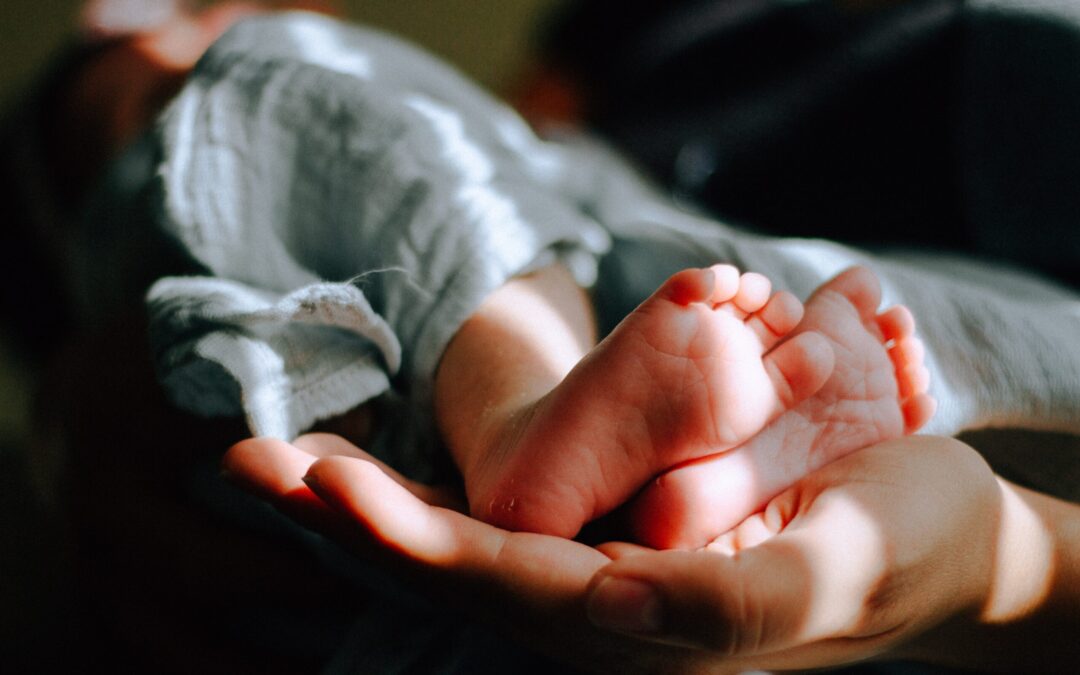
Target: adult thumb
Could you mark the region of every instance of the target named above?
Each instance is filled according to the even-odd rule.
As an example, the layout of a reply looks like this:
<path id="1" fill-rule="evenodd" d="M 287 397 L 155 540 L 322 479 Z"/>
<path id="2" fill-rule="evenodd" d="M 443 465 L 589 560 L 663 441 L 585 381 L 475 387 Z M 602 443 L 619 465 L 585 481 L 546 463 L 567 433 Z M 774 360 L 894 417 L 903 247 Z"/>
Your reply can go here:
<path id="1" fill-rule="evenodd" d="M 661 642 L 693 646 L 731 656 L 750 656 L 785 650 L 832 637 L 850 636 L 863 616 L 866 600 L 881 578 L 880 537 L 869 520 L 849 517 L 843 537 L 832 536 L 815 522 L 783 532 L 755 546 L 730 554 L 708 550 L 651 552 L 622 557 L 599 570 L 591 581 L 586 606 L 590 620 L 599 627 Z"/>

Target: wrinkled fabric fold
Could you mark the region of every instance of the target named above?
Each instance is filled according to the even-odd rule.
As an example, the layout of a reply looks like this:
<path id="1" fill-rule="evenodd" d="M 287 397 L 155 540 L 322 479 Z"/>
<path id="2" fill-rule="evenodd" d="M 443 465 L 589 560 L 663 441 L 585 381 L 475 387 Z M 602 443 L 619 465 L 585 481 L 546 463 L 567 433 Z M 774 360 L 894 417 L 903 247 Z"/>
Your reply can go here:
<path id="1" fill-rule="evenodd" d="M 321 419 L 340 414 L 392 388 L 411 401 L 426 401 L 439 358 L 453 334 L 486 296 L 515 275 L 562 261 L 585 287 L 596 281 L 596 257 L 611 245 L 606 231 L 567 196 L 565 160 L 559 148 L 540 143 L 514 114 L 435 59 L 383 34 L 299 13 L 244 22 L 225 35 L 201 60 L 186 87 L 166 111 L 157 134 L 163 158 L 157 172 L 162 198 L 161 226 L 211 276 L 161 279 L 148 294 L 159 371 L 175 402 L 203 414 L 233 414 L 242 408 L 254 433 L 291 438 Z"/>

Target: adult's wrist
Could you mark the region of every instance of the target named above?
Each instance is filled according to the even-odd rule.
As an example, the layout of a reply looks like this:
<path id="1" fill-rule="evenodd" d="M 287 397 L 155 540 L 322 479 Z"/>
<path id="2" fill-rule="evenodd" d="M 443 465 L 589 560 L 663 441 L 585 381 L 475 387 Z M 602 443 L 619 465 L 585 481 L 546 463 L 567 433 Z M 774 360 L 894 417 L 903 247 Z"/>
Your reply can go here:
<path id="1" fill-rule="evenodd" d="M 998 511 L 986 516 L 998 522 L 992 550 L 992 562 L 984 599 L 977 607 L 967 608 L 919 638 L 902 651 L 904 656 L 938 664 L 983 670 L 989 672 L 1064 672 L 1080 661 L 1080 641 L 1076 638 L 1080 623 L 1080 506 L 1030 490 L 995 476 L 999 497 Z"/>

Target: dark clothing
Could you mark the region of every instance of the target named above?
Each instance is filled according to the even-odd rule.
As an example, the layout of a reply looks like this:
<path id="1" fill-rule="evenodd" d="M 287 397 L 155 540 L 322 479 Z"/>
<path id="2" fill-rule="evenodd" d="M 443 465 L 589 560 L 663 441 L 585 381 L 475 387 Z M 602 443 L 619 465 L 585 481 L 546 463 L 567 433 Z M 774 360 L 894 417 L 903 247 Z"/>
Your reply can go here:
<path id="1" fill-rule="evenodd" d="M 737 223 L 780 234 L 825 237 L 867 246 L 932 246 L 1010 260 L 1080 283 L 1080 189 L 1080 3 L 1011 0 L 806 1 L 750 0 L 586 0 L 576 3 L 549 27 L 548 59 L 582 83 L 591 126 L 624 149 L 673 192 Z"/>

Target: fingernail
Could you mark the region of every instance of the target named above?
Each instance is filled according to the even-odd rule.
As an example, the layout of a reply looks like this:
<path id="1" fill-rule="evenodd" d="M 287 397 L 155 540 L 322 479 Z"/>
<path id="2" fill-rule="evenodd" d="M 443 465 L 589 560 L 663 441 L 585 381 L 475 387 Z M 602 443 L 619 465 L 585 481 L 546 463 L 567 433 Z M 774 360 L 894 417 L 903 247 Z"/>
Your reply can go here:
<path id="1" fill-rule="evenodd" d="M 591 622 L 599 627 L 622 632 L 645 633 L 655 633 L 660 631 L 662 620 L 662 610 L 659 596 L 652 586 L 637 580 L 609 577 L 600 582 L 587 601 L 587 614 Z"/>

